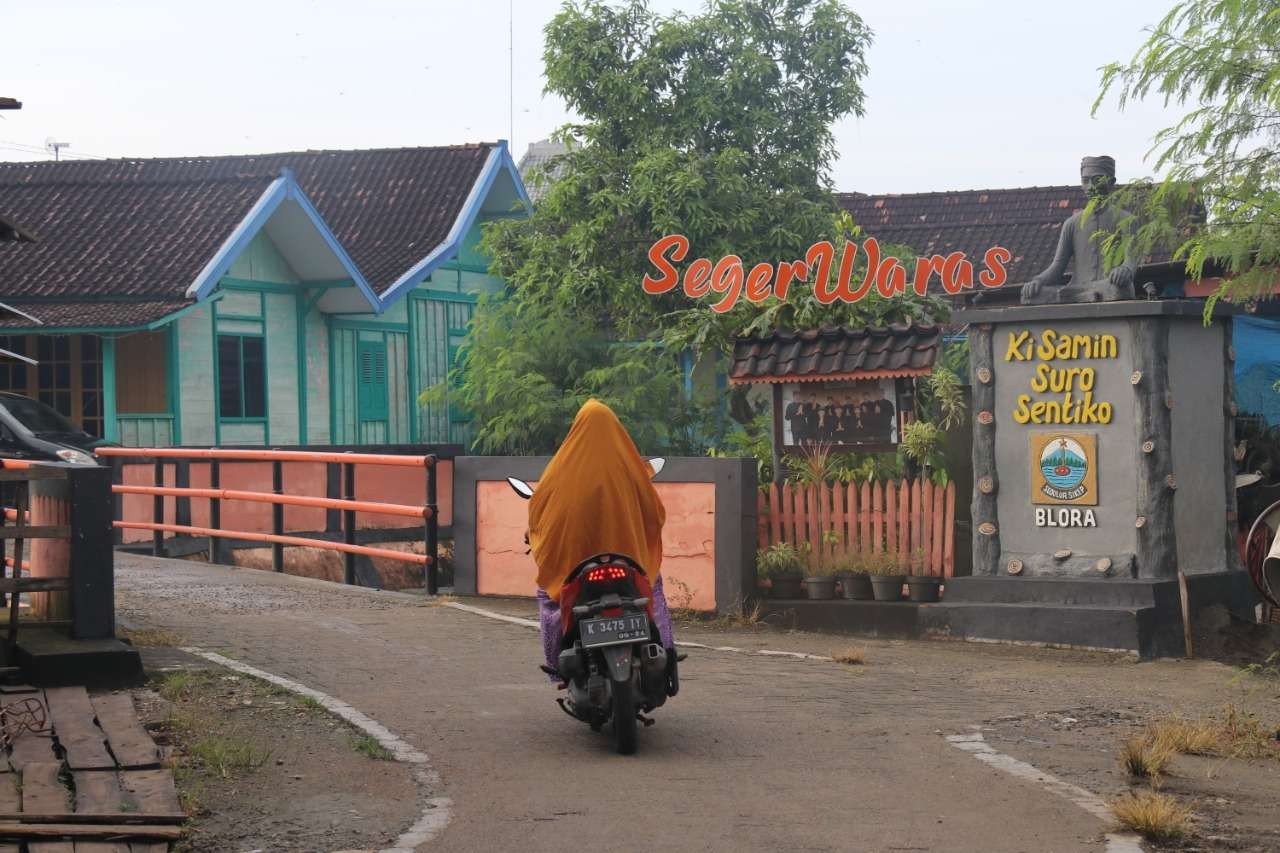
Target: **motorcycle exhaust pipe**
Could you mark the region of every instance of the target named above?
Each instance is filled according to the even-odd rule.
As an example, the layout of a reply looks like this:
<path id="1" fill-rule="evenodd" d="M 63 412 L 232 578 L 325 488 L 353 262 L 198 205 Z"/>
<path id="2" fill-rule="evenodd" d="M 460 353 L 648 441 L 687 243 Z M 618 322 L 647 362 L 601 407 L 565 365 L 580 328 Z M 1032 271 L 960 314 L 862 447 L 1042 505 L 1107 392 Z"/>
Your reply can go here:
<path id="1" fill-rule="evenodd" d="M 576 647 L 562 650 L 558 657 L 557 668 L 561 676 L 566 680 L 572 680 L 583 674 L 584 670 L 582 657 Z"/>
<path id="2" fill-rule="evenodd" d="M 642 647 L 641 654 L 642 665 L 646 672 L 665 672 L 667 664 L 667 652 L 659 643 L 649 643 Z"/>

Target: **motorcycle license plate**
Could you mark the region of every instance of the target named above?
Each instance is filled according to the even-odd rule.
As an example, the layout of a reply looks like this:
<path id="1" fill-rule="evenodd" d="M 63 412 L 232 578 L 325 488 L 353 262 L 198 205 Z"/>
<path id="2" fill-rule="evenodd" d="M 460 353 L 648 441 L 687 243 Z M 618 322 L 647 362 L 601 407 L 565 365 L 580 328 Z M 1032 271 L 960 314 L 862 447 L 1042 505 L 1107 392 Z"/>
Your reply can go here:
<path id="1" fill-rule="evenodd" d="M 588 648 L 613 645 L 647 640 L 650 634 L 647 614 L 639 613 L 614 617 L 587 619 L 579 622 L 579 633 L 583 646 Z"/>

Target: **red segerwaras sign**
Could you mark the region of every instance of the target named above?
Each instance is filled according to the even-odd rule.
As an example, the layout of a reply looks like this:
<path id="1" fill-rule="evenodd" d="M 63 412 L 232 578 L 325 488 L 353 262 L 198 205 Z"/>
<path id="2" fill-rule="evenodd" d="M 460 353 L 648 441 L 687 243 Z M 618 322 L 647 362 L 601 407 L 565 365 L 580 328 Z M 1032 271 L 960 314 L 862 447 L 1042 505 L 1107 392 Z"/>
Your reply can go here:
<path id="1" fill-rule="evenodd" d="M 908 289 L 907 269 L 899 259 L 882 255 L 878 240 L 868 237 L 861 247 L 866 256 L 866 271 L 860 283 L 854 284 L 852 273 L 859 246 L 846 240 L 835 279 L 831 275 L 836 253 L 832 242 L 823 240 L 810 246 L 803 260 L 758 263 L 746 271 L 740 256 L 728 255 L 713 263 L 708 257 L 691 260 L 683 275 L 683 293 L 696 300 L 710 293 L 721 294 L 711 309 L 720 313 L 728 312 L 743 296 L 752 303 L 760 303 L 773 296 L 784 300 L 793 281 L 809 282 L 811 273 L 815 295 L 819 303 L 858 302 L 874 290 L 883 298 L 904 295 Z M 932 277 L 936 274 L 945 292 L 953 295 L 974 287 L 975 266 L 961 251 L 917 258 L 910 286 L 917 295 L 924 295 Z M 681 235 L 666 235 L 653 244 L 647 257 L 659 274 L 643 278 L 644 292 L 655 295 L 669 292 L 682 282 L 675 265 L 686 259 L 690 246 L 689 239 Z M 984 252 L 982 270 L 977 273 L 978 284 L 986 288 L 998 288 L 1006 282 L 1011 251 L 997 245 Z"/>

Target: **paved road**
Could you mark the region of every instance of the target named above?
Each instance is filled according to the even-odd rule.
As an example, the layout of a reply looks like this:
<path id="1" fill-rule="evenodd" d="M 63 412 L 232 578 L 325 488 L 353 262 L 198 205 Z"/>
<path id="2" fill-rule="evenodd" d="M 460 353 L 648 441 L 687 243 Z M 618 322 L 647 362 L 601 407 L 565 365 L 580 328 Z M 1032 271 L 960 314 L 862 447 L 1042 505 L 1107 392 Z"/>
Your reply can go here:
<path id="1" fill-rule="evenodd" d="M 1059 851 L 1103 849 L 1104 823 L 1058 795 L 980 763 L 944 741 L 944 735 L 971 731 L 970 725 L 1017 707 L 1056 707 L 1066 696 L 1089 698 L 1081 672 L 1113 669 L 1120 690 L 1133 664 L 1064 657 L 1043 660 L 1025 651 L 936 643 L 871 643 L 868 667 L 747 654 L 763 646 L 827 653 L 838 640 L 773 631 L 722 635 L 686 631 L 686 639 L 741 646 L 745 653 L 694 650 L 682 669 L 682 694 L 657 713 L 658 725 L 643 731 L 637 757 L 613 755 L 608 738 L 564 716 L 553 703 L 556 693 L 539 672 L 536 631 L 400 595 L 360 591 L 263 572 L 120 555 L 116 566 L 120 617 L 130 623 L 172 629 L 191 642 L 333 695 L 379 721 L 430 756 L 454 809 L 451 823 L 425 850 L 678 850 Z"/>

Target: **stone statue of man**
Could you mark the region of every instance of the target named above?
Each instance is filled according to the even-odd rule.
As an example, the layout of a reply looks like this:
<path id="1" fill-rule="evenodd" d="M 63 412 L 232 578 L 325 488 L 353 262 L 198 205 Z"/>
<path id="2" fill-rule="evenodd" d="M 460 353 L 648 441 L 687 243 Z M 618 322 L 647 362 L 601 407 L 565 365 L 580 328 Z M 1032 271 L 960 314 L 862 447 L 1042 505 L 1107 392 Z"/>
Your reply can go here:
<path id="1" fill-rule="evenodd" d="M 1074 214 L 1063 223 L 1054 258 L 1050 266 L 1023 285 L 1021 295 L 1022 304 L 1037 304 L 1123 300 L 1135 298 L 1134 278 L 1138 264 L 1133 257 L 1126 257 L 1123 264 L 1104 273 L 1103 242 L 1106 233 L 1115 232 L 1117 224 L 1131 216 L 1126 211 L 1100 204 L 1086 220 L 1083 210 Z M 1081 181 L 1086 194 L 1091 199 L 1103 199 L 1115 188 L 1115 161 L 1108 156 L 1082 158 Z M 1074 272 L 1069 284 L 1064 283 L 1067 265 L 1074 260 Z"/>

